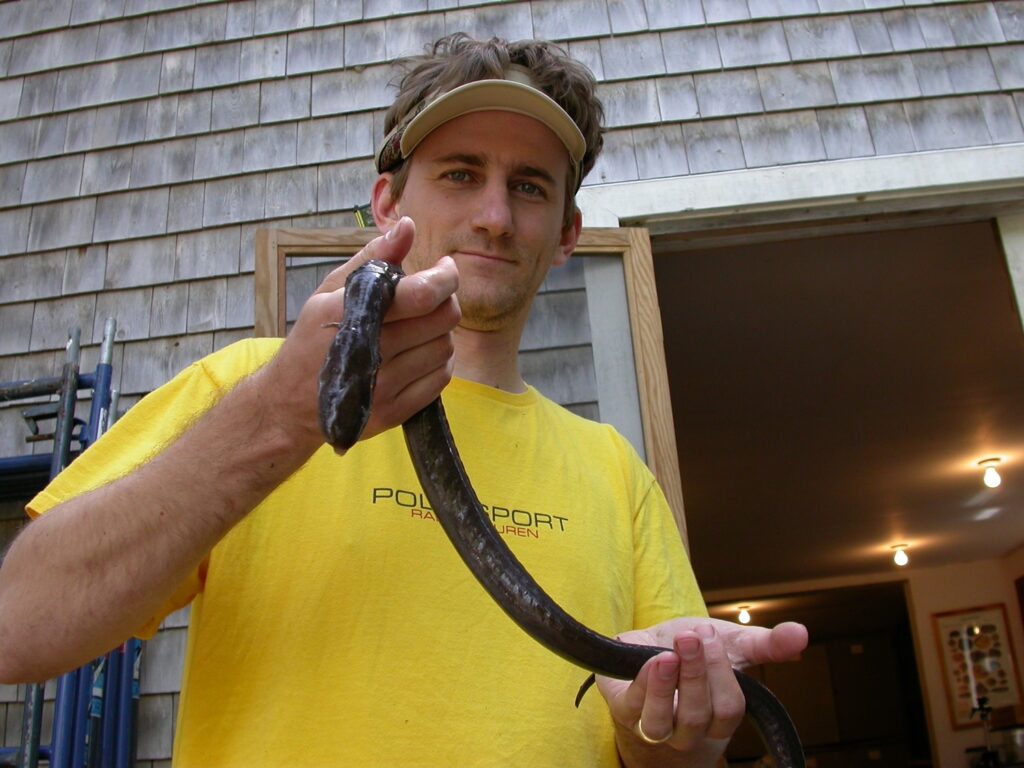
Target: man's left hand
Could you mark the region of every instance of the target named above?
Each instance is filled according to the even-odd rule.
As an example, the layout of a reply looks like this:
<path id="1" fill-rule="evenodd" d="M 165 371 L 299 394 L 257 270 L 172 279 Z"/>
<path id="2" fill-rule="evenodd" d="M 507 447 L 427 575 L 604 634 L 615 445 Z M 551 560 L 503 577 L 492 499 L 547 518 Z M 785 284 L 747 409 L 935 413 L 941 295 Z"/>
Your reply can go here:
<path id="1" fill-rule="evenodd" d="M 598 687 L 608 703 L 616 728 L 616 741 L 623 763 L 630 768 L 652 765 L 713 766 L 718 762 L 745 713 L 745 701 L 732 669 L 770 662 L 795 660 L 808 644 L 807 629 L 798 623 L 783 623 L 772 629 L 745 626 L 721 620 L 701 618 L 681 618 L 664 622 L 648 629 L 624 633 L 618 637 L 624 642 L 673 648 L 650 659 L 632 682 L 597 676 Z"/>

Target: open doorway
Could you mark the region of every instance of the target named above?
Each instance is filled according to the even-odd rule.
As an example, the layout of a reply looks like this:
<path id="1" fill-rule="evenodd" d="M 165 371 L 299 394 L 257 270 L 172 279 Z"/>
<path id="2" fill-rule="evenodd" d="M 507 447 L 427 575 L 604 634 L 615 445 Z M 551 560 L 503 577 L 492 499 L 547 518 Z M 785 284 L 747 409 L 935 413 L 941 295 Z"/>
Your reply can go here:
<path id="1" fill-rule="evenodd" d="M 942 213 L 769 225 L 730 230 L 669 233 L 666 223 L 652 235 L 653 259 L 689 539 L 695 571 L 704 591 L 722 597 L 788 593 L 835 585 L 869 585 L 904 577 L 891 560 L 895 544 L 911 543 L 909 570 L 1000 560 L 1024 540 L 1024 519 L 1016 513 L 1024 502 L 1024 398 L 1024 332 L 998 222 L 953 209 Z M 963 748 L 947 738 L 942 690 L 928 690 L 928 710 L 934 716 L 931 747 L 938 761 Z M 907 719 L 903 764 L 928 761 L 927 720 Z M 1006 457 L 1001 488 L 983 487 L 978 462 L 993 455 Z M 823 674 L 822 697 L 832 689 L 834 647 L 816 649 Z M 850 611 L 851 620 L 870 622 L 879 595 Z M 855 657 L 848 649 L 845 660 L 855 665 L 875 651 L 866 639 Z M 801 617 L 785 614 L 773 620 L 754 614 L 759 625 Z M 931 627 L 917 626 L 915 636 L 932 638 Z M 915 682 L 903 680 L 902 689 L 921 693 Z"/>
<path id="2" fill-rule="evenodd" d="M 993 220 L 898 228 L 878 228 L 894 222 L 864 221 L 858 230 L 808 233 L 793 229 L 738 234 L 726 245 L 714 247 L 716 238 L 653 238 L 654 263 L 686 515 L 695 570 L 705 591 L 838 577 L 892 573 L 892 545 L 909 542 L 913 568 L 1001 557 L 1024 539 L 1024 519 L 1012 512 L 1024 505 L 1024 460 L 1017 461 L 1024 437 L 1024 337 L 1008 267 Z M 1003 486 L 995 491 L 982 486 L 978 460 L 1002 455 Z"/>

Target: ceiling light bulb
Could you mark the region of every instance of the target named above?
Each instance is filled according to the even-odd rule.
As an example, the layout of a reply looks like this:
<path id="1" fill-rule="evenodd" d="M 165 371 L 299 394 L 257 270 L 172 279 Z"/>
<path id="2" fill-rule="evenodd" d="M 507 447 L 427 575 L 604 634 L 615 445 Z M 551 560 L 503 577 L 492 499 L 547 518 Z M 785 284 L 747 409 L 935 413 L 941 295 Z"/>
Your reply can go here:
<path id="1" fill-rule="evenodd" d="M 979 466 L 984 468 L 983 481 L 986 486 L 990 488 L 997 488 L 1001 483 L 1001 477 L 996 468 L 1000 463 L 1000 458 L 994 457 L 977 462 Z"/>
<path id="2" fill-rule="evenodd" d="M 751 620 L 751 617 L 747 606 L 741 606 L 739 609 L 738 619 L 740 623 L 745 624 L 749 624 Z"/>
<path id="3" fill-rule="evenodd" d="M 892 545 L 891 548 L 894 552 L 893 559 L 896 565 L 902 567 L 908 564 L 909 560 L 909 557 L 906 551 L 909 545 L 906 543 L 901 543 L 896 545 Z"/>

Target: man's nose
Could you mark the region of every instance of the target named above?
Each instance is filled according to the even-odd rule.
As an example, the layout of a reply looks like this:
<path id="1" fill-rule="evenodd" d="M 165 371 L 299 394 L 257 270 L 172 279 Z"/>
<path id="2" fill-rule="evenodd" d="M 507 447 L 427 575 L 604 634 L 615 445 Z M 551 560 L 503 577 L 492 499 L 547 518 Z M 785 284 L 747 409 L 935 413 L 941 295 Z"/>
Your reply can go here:
<path id="1" fill-rule="evenodd" d="M 514 228 L 513 216 L 509 191 L 505 183 L 496 181 L 487 183 L 479 192 L 474 201 L 474 207 L 472 224 L 475 228 L 486 231 L 490 237 L 497 238 L 511 234 Z"/>

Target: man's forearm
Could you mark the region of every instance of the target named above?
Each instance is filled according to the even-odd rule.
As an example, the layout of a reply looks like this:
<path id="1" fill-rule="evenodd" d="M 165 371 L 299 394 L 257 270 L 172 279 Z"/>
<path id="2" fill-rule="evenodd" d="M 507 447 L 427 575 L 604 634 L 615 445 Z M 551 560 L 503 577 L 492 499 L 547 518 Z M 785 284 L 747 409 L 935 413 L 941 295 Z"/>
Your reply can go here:
<path id="1" fill-rule="evenodd" d="M 281 420 L 258 386 L 261 371 L 240 384 L 154 460 L 120 480 L 65 503 L 28 525 L 12 546 L 0 568 L 0 682 L 45 680 L 98 656 L 125 639 L 153 615 L 211 549 L 242 518 L 307 459 L 316 446 L 316 439 Z"/>

